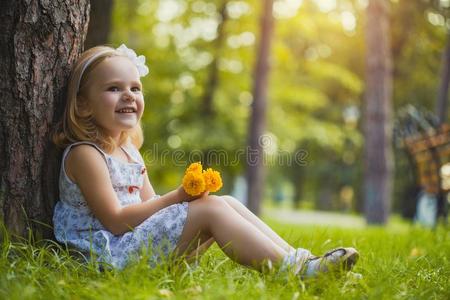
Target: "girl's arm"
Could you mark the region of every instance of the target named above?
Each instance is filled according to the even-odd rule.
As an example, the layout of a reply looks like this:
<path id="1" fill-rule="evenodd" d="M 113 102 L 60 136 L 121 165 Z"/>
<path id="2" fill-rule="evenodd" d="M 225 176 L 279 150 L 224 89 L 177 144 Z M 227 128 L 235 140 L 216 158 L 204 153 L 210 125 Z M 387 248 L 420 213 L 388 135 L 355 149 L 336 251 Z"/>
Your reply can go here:
<path id="1" fill-rule="evenodd" d="M 162 196 L 158 200 L 152 201 L 147 201 L 122 207 L 112 186 L 107 166 L 100 152 L 91 146 L 87 145 L 79 145 L 70 151 L 66 161 L 66 171 L 79 187 L 92 213 L 97 217 L 104 227 L 116 235 L 125 233 L 141 223 L 150 216 L 160 210 L 166 207 L 180 202 L 184 200 L 189 200 L 181 187 Z"/>
<path id="2" fill-rule="evenodd" d="M 150 198 L 156 194 L 149 180 L 148 174 L 147 170 L 144 174 L 144 182 L 142 187 L 140 190 L 140 197 L 142 202 L 149 200 Z M 145 167 L 145 163 L 143 158 L 139 151 L 137 146 L 132 143 L 131 139 L 128 139 L 127 143 L 127 147 L 129 148 L 133 148 L 136 154 L 139 158 L 139 160 Z"/>
<path id="3" fill-rule="evenodd" d="M 148 200 L 153 196 L 156 194 L 150 182 L 147 171 L 146 173 L 147 173 L 144 178 L 144 183 L 142 188 L 140 191 L 140 197 L 142 202 L 144 202 Z M 187 194 L 182 187 L 181 185 L 176 191 L 179 194 L 181 199 L 185 201 L 189 201 L 205 196 L 209 194 L 209 192 L 205 192 L 202 194 L 198 196 L 194 196 L 194 197 Z M 140 156 L 140 160 L 145 166 L 144 160 L 138 150 L 136 149 L 137 154 Z M 132 145 L 130 145 L 130 147 L 135 147 Z"/>
<path id="4" fill-rule="evenodd" d="M 144 202 L 146 201 L 156 194 L 149 180 L 149 178 L 147 173 L 148 172 L 144 173 L 144 183 L 142 188 L 140 191 L 140 197 L 142 202 Z"/>

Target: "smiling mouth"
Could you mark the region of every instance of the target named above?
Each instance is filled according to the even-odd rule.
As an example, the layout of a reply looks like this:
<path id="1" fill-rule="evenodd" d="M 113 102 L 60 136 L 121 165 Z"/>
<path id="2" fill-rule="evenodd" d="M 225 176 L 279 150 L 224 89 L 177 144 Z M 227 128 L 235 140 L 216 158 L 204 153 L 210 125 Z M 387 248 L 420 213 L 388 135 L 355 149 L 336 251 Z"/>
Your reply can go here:
<path id="1" fill-rule="evenodd" d="M 116 113 L 135 113 L 136 111 L 135 109 L 131 108 L 123 108 L 121 109 L 116 111 Z"/>

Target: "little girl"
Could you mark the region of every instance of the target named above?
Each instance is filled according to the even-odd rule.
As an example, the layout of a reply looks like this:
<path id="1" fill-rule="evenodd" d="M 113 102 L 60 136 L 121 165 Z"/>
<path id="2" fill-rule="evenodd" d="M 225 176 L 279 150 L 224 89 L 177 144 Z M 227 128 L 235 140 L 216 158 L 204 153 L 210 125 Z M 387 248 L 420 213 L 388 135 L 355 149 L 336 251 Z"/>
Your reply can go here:
<path id="1" fill-rule="evenodd" d="M 94 254 L 97 260 L 122 269 L 131 258 L 138 256 L 143 247 L 151 248 L 153 263 L 172 253 L 177 256 L 184 255 L 189 258 L 202 253 L 215 242 L 232 260 L 260 271 L 265 263 L 280 265 L 280 270 L 291 270 L 300 276 L 310 277 L 326 271 L 341 269 L 349 270 L 357 260 L 358 254 L 354 248 L 337 248 L 320 257 L 313 256 L 307 249 L 295 249 L 237 200 L 230 196 L 218 196 L 205 193 L 197 197 L 188 196 L 182 186 L 162 196 L 156 194 L 148 178 L 144 162 L 138 150 L 142 144 L 143 138 L 140 120 L 145 106 L 140 78 L 148 73 L 144 56 L 137 57 L 134 51 L 123 45 L 116 49 L 103 46 L 95 47 L 85 51 L 77 61 L 71 74 L 68 86 L 67 103 L 63 118 L 53 138 L 56 145 L 64 148 L 59 181 L 60 200 L 55 207 L 53 220 L 56 240 L 76 248 L 87 255 Z"/>

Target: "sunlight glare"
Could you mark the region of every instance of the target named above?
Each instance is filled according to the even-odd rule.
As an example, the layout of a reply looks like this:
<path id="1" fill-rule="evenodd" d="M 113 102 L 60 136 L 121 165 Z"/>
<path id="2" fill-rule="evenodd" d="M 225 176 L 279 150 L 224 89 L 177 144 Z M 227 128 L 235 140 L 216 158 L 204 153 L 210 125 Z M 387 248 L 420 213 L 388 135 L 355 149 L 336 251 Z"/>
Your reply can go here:
<path id="1" fill-rule="evenodd" d="M 177 50 L 177 52 L 181 59 L 188 65 L 189 69 L 194 70 L 192 71 L 197 71 L 205 67 L 211 63 L 213 59 L 213 55 L 210 53 L 206 51 L 198 51 L 195 49 L 191 47 L 185 47 L 187 48 L 182 48 Z"/>
<path id="2" fill-rule="evenodd" d="M 238 60 L 221 58 L 219 62 L 219 69 L 231 72 L 232 73 L 239 73 L 243 70 L 243 66 L 242 62 Z"/>
<path id="3" fill-rule="evenodd" d="M 348 124 L 356 124 L 358 121 L 360 117 L 360 111 L 358 107 L 354 105 L 350 105 L 350 106 L 345 107 L 342 112 L 342 115 L 345 123 Z"/>
<path id="4" fill-rule="evenodd" d="M 204 1 L 195 1 L 191 6 L 192 11 L 198 13 L 203 13 L 209 16 L 214 16 L 216 13 L 216 5 L 213 3 L 207 3 Z"/>
<path id="5" fill-rule="evenodd" d="M 196 13 L 200 13 L 204 12 L 205 6 L 206 8 L 206 3 L 203 1 L 195 1 L 191 6 L 192 11 Z"/>
<path id="6" fill-rule="evenodd" d="M 170 42 L 171 27 L 170 24 L 166 23 L 158 23 L 157 25 L 153 27 L 152 31 L 156 38 L 156 45 L 160 48 L 165 48 L 169 46 Z"/>
<path id="7" fill-rule="evenodd" d="M 277 153 L 278 147 L 278 139 L 276 135 L 271 132 L 266 132 L 262 137 L 261 135 L 260 143 L 262 147 L 265 154 L 270 155 L 274 155 Z"/>
<path id="8" fill-rule="evenodd" d="M 253 101 L 253 95 L 248 91 L 242 91 L 239 95 L 239 101 L 242 105 L 246 106 L 250 106 Z"/>
<path id="9" fill-rule="evenodd" d="M 232 48 L 236 49 L 245 46 L 249 46 L 253 45 L 255 41 L 255 37 L 253 33 L 251 32 L 244 32 L 238 35 L 233 35 L 229 36 L 227 40 L 227 44 Z"/>
<path id="10" fill-rule="evenodd" d="M 170 147 L 174 149 L 180 147 L 182 142 L 181 138 L 177 135 L 172 135 L 167 139 L 167 143 L 169 146 Z"/>
<path id="11" fill-rule="evenodd" d="M 227 5 L 227 12 L 228 14 L 231 19 L 237 19 L 244 15 L 249 14 L 251 9 L 249 4 L 243 1 L 230 1 Z"/>
<path id="12" fill-rule="evenodd" d="M 322 12 L 329 12 L 335 9 L 336 9 L 337 5 L 336 0 L 315 0 L 316 4 Z"/>
<path id="13" fill-rule="evenodd" d="M 351 32 L 355 31 L 356 25 L 356 19 L 353 13 L 349 11 L 343 11 L 341 14 L 341 22 L 344 29 L 345 30 L 349 32 Z"/>
<path id="14" fill-rule="evenodd" d="M 304 0 L 279 0 L 275 2 L 274 1 L 273 11 L 274 17 L 278 19 L 288 18 L 292 18 L 296 15 L 298 10 L 302 4 Z"/>
<path id="15" fill-rule="evenodd" d="M 357 3 L 360 9 L 366 9 L 368 5 L 368 0 L 358 0 Z"/>
<path id="16" fill-rule="evenodd" d="M 186 9 L 186 4 L 183 2 L 178 1 L 174 0 L 160 0 L 158 9 L 156 15 L 158 19 L 159 20 L 163 22 L 169 22 L 179 16 L 183 14 Z"/>
<path id="17" fill-rule="evenodd" d="M 194 87 L 196 83 L 194 77 L 189 73 L 186 72 L 182 74 L 181 75 L 178 80 L 178 82 L 177 82 L 180 87 L 185 90 L 190 89 Z"/>
<path id="18" fill-rule="evenodd" d="M 440 14 L 439 14 L 429 11 L 427 15 L 427 18 L 430 23 L 435 26 L 444 26 L 445 24 L 445 18 Z"/>
<path id="19" fill-rule="evenodd" d="M 450 0 L 440 0 L 440 3 L 439 3 L 441 7 L 446 8 L 450 8 Z"/>
<path id="20" fill-rule="evenodd" d="M 190 24 L 191 22 L 191 27 L 202 39 L 206 41 L 210 41 L 214 40 L 217 36 L 217 29 L 219 24 L 217 19 L 215 18 L 192 18 Z"/>

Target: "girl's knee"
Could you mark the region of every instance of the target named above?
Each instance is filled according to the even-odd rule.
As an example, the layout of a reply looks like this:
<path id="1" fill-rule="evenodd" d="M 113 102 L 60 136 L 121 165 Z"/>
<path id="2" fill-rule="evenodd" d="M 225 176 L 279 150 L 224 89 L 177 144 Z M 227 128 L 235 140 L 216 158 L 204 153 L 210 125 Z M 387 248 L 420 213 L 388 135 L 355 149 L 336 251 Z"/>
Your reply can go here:
<path id="1" fill-rule="evenodd" d="M 196 206 L 197 204 L 199 208 L 204 210 L 204 212 L 209 214 L 222 213 L 226 212 L 227 210 L 231 208 L 227 202 L 223 197 L 214 195 L 208 195 L 197 199 L 193 201 Z"/>
<path id="2" fill-rule="evenodd" d="M 236 207 L 243 203 L 240 202 L 240 201 L 232 196 L 228 195 L 224 195 L 220 197 L 226 202 L 226 203 L 232 207 Z"/>
<path id="3" fill-rule="evenodd" d="M 233 207 L 235 203 L 240 203 L 240 201 L 232 196 L 228 195 L 224 195 L 220 197 L 224 200 L 222 201 L 224 201 L 228 204 Z"/>

